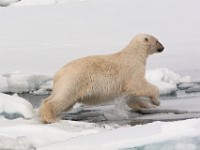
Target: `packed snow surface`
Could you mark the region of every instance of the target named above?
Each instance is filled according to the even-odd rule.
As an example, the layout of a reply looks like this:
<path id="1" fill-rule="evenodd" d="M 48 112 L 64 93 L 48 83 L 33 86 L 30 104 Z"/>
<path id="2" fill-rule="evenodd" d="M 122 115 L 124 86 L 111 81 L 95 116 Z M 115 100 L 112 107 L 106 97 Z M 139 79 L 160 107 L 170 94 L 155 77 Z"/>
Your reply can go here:
<path id="1" fill-rule="evenodd" d="M 30 120 L 15 119 L 11 121 L 1 118 L 0 121 L 1 122 L 0 127 L 0 149 L 28 149 L 35 148 L 43 150 L 56 149 L 63 150 L 67 148 L 71 150 L 75 149 L 80 150 L 87 149 L 106 149 L 110 150 L 141 146 L 154 143 L 164 142 L 170 140 L 177 140 L 188 137 L 190 141 L 194 137 L 200 136 L 200 119 L 194 119 L 182 121 L 170 122 L 156 122 L 145 125 L 129 126 L 125 126 L 121 127 L 114 125 L 101 126 L 96 124 L 80 122 L 68 121 L 64 120 L 54 124 L 47 125 L 43 125 L 38 121 L 34 119 Z"/>
<path id="2" fill-rule="evenodd" d="M 200 136 L 195 136 L 197 137 L 187 138 L 182 138 L 175 140 L 170 140 L 158 143 L 151 144 L 135 148 L 128 148 L 123 150 L 199 150 L 200 148 Z"/>
<path id="3" fill-rule="evenodd" d="M 113 130 L 107 132 L 103 132 L 98 134 L 92 134 L 86 135 L 83 139 L 82 137 L 78 137 L 71 139 L 67 141 L 52 145 L 48 147 L 42 148 L 40 149 L 57 148 L 61 150 L 67 149 L 66 148 L 66 147 L 72 150 L 75 149 L 100 149 L 98 150 L 105 149 L 111 149 L 115 150 L 116 149 L 120 149 L 128 147 L 136 147 L 147 144 L 158 142 L 162 142 L 170 139 L 174 139 L 173 140 L 182 138 L 187 137 L 195 137 L 200 135 L 200 129 L 199 125 L 200 123 L 200 119 L 194 119 L 192 120 L 180 121 L 168 123 L 158 122 L 153 123 L 145 125 L 145 126 L 140 125 L 133 127 L 124 127 Z"/>

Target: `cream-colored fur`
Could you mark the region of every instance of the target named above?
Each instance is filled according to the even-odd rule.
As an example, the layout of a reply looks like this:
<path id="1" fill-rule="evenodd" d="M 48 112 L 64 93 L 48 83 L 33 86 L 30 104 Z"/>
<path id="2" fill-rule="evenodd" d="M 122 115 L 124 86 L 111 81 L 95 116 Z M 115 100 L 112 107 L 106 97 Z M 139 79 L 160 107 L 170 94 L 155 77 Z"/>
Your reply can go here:
<path id="1" fill-rule="evenodd" d="M 160 104 L 159 99 L 158 101 L 159 93 L 157 87 L 147 82 L 145 78 L 145 72 L 146 60 L 149 55 L 154 53 L 161 52 L 164 48 L 158 41 L 155 37 L 145 34 L 139 34 L 121 51 L 113 54 L 107 55 L 91 56 L 75 60 L 69 63 L 59 70 L 56 74 L 54 80 L 53 90 L 51 95 L 44 101 L 40 108 L 40 115 L 42 122 L 46 123 L 50 123 L 54 122 L 56 118 L 60 113 L 69 109 L 77 102 L 81 102 L 87 104 L 96 104 L 108 101 L 109 100 L 113 100 L 114 98 L 124 94 L 131 96 L 145 96 L 149 97 L 152 103 L 156 105 Z M 149 104 L 142 103 L 140 104 L 146 108 Z M 129 101 L 129 106 L 135 108 L 133 102 L 132 105 Z M 137 102 L 136 102 L 136 107 L 141 105 Z"/>

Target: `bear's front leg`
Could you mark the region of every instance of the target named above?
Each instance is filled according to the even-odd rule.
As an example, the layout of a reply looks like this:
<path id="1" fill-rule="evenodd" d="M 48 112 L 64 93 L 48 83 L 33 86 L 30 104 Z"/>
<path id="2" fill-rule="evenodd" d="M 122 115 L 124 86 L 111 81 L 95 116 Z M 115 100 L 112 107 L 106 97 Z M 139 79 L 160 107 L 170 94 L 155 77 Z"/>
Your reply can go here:
<path id="1" fill-rule="evenodd" d="M 143 109 L 146 109 L 153 108 L 156 106 L 154 105 L 153 104 L 149 102 L 148 98 L 132 96 L 130 96 L 127 101 L 127 104 L 129 107 L 130 108 L 134 111 L 139 112 Z"/>
<path id="2" fill-rule="evenodd" d="M 159 106 L 160 105 L 159 96 L 159 91 L 157 87 L 156 86 L 149 83 L 145 80 L 141 81 L 137 83 L 138 84 L 131 82 L 130 81 L 127 87 L 127 91 L 126 92 L 131 95 L 136 96 L 145 96 L 150 98 L 151 102 L 155 105 Z"/>
<path id="3" fill-rule="evenodd" d="M 153 104 L 159 106 L 160 105 L 159 96 L 159 91 L 157 87 L 151 84 L 147 85 L 149 86 L 147 90 L 151 91 L 150 92 L 149 96 L 151 101 L 152 101 Z"/>

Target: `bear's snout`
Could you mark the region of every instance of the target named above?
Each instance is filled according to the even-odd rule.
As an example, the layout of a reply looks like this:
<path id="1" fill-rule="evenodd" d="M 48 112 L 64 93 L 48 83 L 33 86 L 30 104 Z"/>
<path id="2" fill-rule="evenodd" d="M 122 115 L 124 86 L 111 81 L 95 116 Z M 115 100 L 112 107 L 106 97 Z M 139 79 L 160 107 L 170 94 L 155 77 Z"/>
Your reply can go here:
<path id="1" fill-rule="evenodd" d="M 162 52 L 164 50 L 164 46 L 159 42 L 157 42 L 157 47 L 158 47 L 157 51 L 160 52 Z"/>

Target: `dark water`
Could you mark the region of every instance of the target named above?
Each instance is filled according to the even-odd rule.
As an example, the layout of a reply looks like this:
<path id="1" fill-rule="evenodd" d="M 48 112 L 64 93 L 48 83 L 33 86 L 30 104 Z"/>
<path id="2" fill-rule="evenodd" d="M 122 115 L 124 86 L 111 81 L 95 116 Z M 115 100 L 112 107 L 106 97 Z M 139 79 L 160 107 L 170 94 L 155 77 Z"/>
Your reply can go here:
<path id="1" fill-rule="evenodd" d="M 35 108 L 39 107 L 43 100 L 47 98 L 49 95 L 35 95 L 28 93 L 24 93 L 22 94 L 17 94 L 21 97 L 24 98 L 30 102 L 33 106 Z"/>

